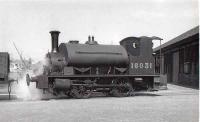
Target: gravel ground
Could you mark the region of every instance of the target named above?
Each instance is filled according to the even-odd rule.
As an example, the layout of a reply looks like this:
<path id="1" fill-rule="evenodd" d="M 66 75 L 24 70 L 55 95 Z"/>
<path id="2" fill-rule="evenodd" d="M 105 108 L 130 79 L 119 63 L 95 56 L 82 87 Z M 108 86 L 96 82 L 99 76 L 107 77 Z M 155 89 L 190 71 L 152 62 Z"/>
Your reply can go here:
<path id="1" fill-rule="evenodd" d="M 12 101 L 4 100 L 0 100 L 0 121 L 3 122 L 97 122 L 159 122 L 198 122 L 199 114 L 199 90 L 197 90 L 168 84 L 168 90 L 164 90 L 153 92 L 137 92 L 135 96 L 131 97 L 118 98 L 110 97 L 95 97 L 88 99 L 61 99 L 39 100 L 10 100 Z"/>

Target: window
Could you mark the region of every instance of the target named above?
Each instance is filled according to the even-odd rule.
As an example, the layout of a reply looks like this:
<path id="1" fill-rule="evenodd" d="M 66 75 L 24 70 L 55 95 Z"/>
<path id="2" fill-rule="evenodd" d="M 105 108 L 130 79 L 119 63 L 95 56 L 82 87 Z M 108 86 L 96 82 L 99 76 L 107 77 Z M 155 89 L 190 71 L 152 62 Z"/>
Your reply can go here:
<path id="1" fill-rule="evenodd" d="M 140 54 L 140 40 L 130 40 L 129 42 L 128 40 L 125 47 L 130 55 L 135 56 L 139 56 Z"/>

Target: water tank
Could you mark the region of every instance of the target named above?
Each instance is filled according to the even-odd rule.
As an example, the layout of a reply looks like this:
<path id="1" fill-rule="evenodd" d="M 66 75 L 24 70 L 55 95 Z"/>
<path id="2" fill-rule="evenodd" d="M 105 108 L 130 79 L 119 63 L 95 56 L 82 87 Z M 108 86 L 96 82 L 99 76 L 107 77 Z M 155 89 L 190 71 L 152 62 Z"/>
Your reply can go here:
<path id="1" fill-rule="evenodd" d="M 126 51 L 123 46 L 117 45 L 105 45 L 93 44 L 95 45 L 87 44 L 83 44 L 65 43 L 61 43 L 59 47 L 59 50 L 61 54 L 65 57 L 66 63 L 69 66 L 91 66 L 95 65 L 95 66 L 99 65 L 110 66 L 115 66 L 113 65 L 120 66 L 124 66 L 128 65 L 128 55 Z"/>

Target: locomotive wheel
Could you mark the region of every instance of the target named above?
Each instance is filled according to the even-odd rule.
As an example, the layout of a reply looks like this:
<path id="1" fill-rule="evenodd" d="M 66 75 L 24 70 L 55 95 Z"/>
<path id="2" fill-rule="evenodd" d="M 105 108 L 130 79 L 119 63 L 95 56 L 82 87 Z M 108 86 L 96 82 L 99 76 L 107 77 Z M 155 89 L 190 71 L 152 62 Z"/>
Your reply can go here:
<path id="1" fill-rule="evenodd" d="M 117 84 L 122 86 L 118 87 L 116 87 L 112 89 L 110 93 L 115 97 L 125 97 L 135 95 L 133 93 L 134 89 L 133 89 L 131 84 L 129 83 L 121 83 L 123 82 Z"/>
<path id="2" fill-rule="evenodd" d="M 125 97 L 126 95 L 126 94 L 122 92 L 120 88 L 113 88 L 111 92 L 111 94 L 115 97 Z"/>
<path id="3" fill-rule="evenodd" d="M 78 87 L 74 87 L 71 89 L 71 93 L 70 94 L 73 98 L 80 99 L 85 99 L 90 97 L 92 93 L 91 90 L 87 90 L 84 86 L 80 86 Z"/>
<path id="4" fill-rule="evenodd" d="M 129 96 L 129 93 L 127 89 L 120 87 L 122 88 L 113 88 L 111 92 L 111 94 L 115 97 L 125 97 Z"/>

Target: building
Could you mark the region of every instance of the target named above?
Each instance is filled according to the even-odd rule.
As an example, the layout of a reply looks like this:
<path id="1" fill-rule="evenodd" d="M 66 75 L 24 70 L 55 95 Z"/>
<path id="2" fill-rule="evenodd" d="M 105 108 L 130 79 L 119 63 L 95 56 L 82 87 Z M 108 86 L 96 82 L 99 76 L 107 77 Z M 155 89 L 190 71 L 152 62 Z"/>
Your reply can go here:
<path id="1" fill-rule="evenodd" d="M 196 27 L 188 31 L 169 41 L 154 49 L 154 53 L 156 54 L 156 60 L 155 58 L 156 66 L 156 72 L 160 74 L 160 70 L 163 78 L 169 83 L 177 84 L 191 87 L 195 88 L 199 88 L 199 26 Z M 161 62 L 160 59 L 160 50 L 161 52 Z M 161 69 L 160 66 L 160 62 L 161 64 Z"/>

